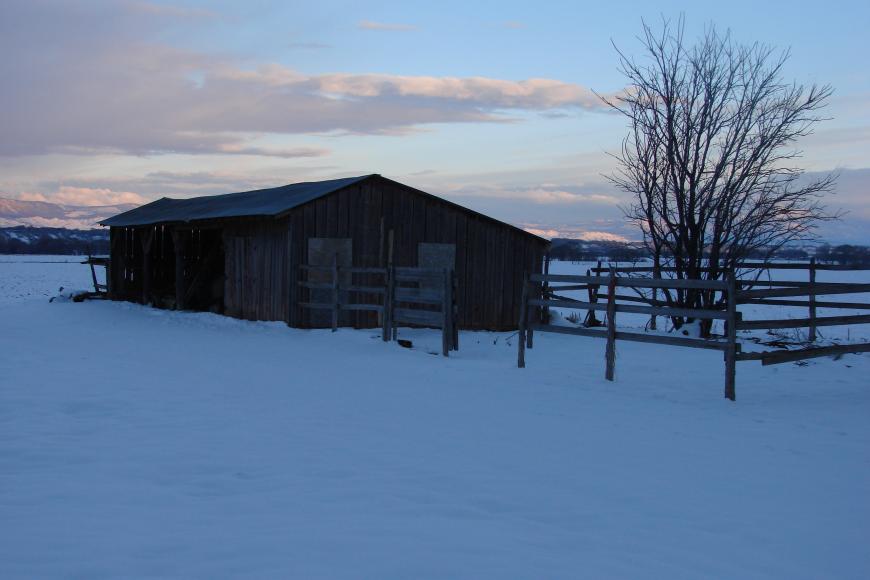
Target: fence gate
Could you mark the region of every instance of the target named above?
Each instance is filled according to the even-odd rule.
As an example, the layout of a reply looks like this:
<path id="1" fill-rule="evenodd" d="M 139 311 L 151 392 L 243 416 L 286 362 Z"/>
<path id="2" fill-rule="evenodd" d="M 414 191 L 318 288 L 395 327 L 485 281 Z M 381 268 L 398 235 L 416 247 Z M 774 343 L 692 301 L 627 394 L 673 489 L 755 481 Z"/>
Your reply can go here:
<path id="1" fill-rule="evenodd" d="M 399 267 L 356 267 L 339 265 L 339 257 L 336 253 L 330 266 L 309 264 L 300 266 L 304 279 L 297 283 L 308 291 L 309 300 L 299 302 L 299 306 L 306 309 L 329 312 L 333 332 L 340 326 L 341 311 L 370 311 L 378 313 L 383 341 L 398 340 L 398 325 L 403 324 L 441 329 L 442 338 L 442 354 L 448 357 L 451 350 L 458 350 L 457 304 L 455 298 L 455 278 L 452 270 L 446 269 Z M 354 276 L 366 278 L 367 282 L 357 283 Z"/>

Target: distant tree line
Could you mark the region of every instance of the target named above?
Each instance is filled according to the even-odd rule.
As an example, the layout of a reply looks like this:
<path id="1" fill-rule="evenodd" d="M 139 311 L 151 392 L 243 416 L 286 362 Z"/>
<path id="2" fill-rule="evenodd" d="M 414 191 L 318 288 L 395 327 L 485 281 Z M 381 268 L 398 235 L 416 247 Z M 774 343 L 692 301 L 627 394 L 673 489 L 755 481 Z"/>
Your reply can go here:
<path id="1" fill-rule="evenodd" d="M 845 245 L 832 246 L 828 244 L 823 244 L 817 248 L 815 256 L 818 261 L 835 264 L 855 266 L 866 266 L 870 265 L 870 247 L 864 246 L 843 244 Z"/>
<path id="2" fill-rule="evenodd" d="M 646 259 L 651 260 L 652 256 L 648 250 L 640 245 L 620 242 L 596 241 L 586 241 L 558 238 L 554 238 L 551 243 L 550 258 L 554 260 L 575 261 L 635 262 Z M 787 247 L 780 248 L 774 251 L 764 248 L 747 253 L 746 260 L 776 260 L 807 261 L 814 256 L 818 262 L 846 265 L 870 265 L 870 247 L 859 245 L 837 245 L 823 244 L 815 248 Z M 708 250 L 704 250 L 704 259 L 709 259 L 711 254 Z M 671 257 L 666 251 L 661 256 Z"/>
<path id="3" fill-rule="evenodd" d="M 108 232 L 104 230 L 72 230 L 60 228 L 39 228 L 18 226 L 20 227 L 0 228 L 0 254 L 44 254 L 67 255 L 108 254 L 109 248 Z"/>
<path id="4" fill-rule="evenodd" d="M 554 260 L 569 261 L 589 261 L 604 260 L 616 262 L 635 262 L 648 257 L 646 249 L 626 243 L 619 242 L 597 241 L 591 242 L 559 238 L 554 238 L 551 243 L 550 258 Z"/>

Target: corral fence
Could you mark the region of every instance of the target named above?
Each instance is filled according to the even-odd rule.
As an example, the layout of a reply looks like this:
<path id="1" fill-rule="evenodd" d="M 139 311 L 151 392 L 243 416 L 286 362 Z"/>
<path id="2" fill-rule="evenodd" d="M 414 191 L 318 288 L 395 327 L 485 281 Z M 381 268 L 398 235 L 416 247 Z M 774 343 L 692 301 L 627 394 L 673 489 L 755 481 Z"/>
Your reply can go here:
<path id="1" fill-rule="evenodd" d="M 330 312 L 330 327 L 335 332 L 340 324 L 341 311 L 369 311 L 377 313 L 383 341 L 398 340 L 398 325 L 407 325 L 436 328 L 442 332 L 442 356 L 449 356 L 450 351 L 458 350 L 459 342 L 457 321 L 456 282 L 453 271 L 449 269 L 403 267 L 364 267 L 340 266 L 337 255 L 331 266 L 313 265 L 301 265 L 302 279 L 297 284 L 308 291 L 308 300 L 298 303 L 302 308 Z M 367 282 L 358 282 L 356 278 L 366 277 Z"/>
<path id="2" fill-rule="evenodd" d="M 590 269 L 585 276 L 546 273 L 526 275 L 521 304 L 518 349 L 518 367 L 525 367 L 525 349 L 532 348 L 535 331 L 601 338 L 606 339 L 605 360 L 605 379 L 614 380 L 616 341 L 623 340 L 722 351 L 725 364 L 725 397 L 735 401 L 736 362 L 740 361 L 759 360 L 766 365 L 848 353 L 870 352 L 869 343 L 841 344 L 820 347 L 808 346 L 795 350 L 778 349 L 759 352 L 743 352 L 737 333 L 742 330 L 808 328 L 809 344 L 816 340 L 818 326 L 840 326 L 870 323 L 870 315 L 817 316 L 817 308 L 870 310 L 870 304 L 858 302 L 818 301 L 817 296 L 870 293 L 870 283 L 816 282 L 816 270 L 864 270 L 868 269 L 814 263 L 744 263 L 735 271 L 728 272 L 723 280 L 695 280 L 658 277 L 659 272 L 668 273 L 668 268 L 657 269 L 655 278 L 651 267 L 598 267 Z M 655 329 L 656 316 L 725 322 L 723 335 L 707 338 L 618 329 L 616 322 L 618 313 L 644 314 L 650 317 L 649 329 Z M 691 289 L 718 293 L 717 309 L 681 308 L 656 299 L 659 292 L 684 290 Z M 805 318 L 745 320 L 738 309 L 741 304 L 806 307 L 809 315 Z M 809 281 L 761 280 L 757 273 L 761 267 L 767 269 L 809 270 Z M 583 326 L 572 326 L 552 323 L 548 311 L 553 308 L 586 311 Z M 586 290 L 587 301 L 566 296 L 565 292 Z M 753 271 L 757 274 L 750 279 L 742 279 L 737 275 Z M 601 323 L 595 315 L 604 312 L 606 323 Z M 632 290 L 637 295 L 630 295 L 624 290 Z"/>

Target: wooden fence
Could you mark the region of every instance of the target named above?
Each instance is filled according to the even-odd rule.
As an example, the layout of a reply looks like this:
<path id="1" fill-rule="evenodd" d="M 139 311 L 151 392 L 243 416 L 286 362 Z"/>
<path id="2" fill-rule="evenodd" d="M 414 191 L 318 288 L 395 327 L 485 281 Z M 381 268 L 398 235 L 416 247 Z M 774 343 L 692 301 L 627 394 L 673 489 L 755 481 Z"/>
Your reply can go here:
<path id="1" fill-rule="evenodd" d="M 89 265 L 94 289 L 93 296 L 98 297 L 107 297 L 110 293 L 109 285 L 111 280 L 110 259 L 108 256 L 89 256 L 81 264 Z M 100 284 L 97 277 L 96 268 L 99 266 L 105 268 L 105 284 Z"/>
<path id="2" fill-rule="evenodd" d="M 442 354 L 448 357 L 451 350 L 458 350 L 457 308 L 454 276 L 452 270 L 402 267 L 357 267 L 339 266 L 337 256 L 331 266 L 301 265 L 300 270 L 309 276 L 297 284 L 309 290 L 309 300 L 298 303 L 301 307 L 314 310 L 328 310 L 331 314 L 331 329 L 337 331 L 341 312 L 362 310 L 377 312 L 384 341 L 398 340 L 398 328 L 400 324 L 438 328 L 442 334 Z M 373 283 L 354 283 L 354 277 L 361 275 L 381 281 Z M 310 274 L 317 272 L 316 280 L 310 280 Z M 311 291 L 321 291 L 320 299 Z"/>
<path id="3" fill-rule="evenodd" d="M 741 280 L 731 271 L 724 280 L 714 281 L 623 276 L 617 273 L 652 272 L 651 268 L 640 267 L 620 268 L 607 268 L 608 276 L 599 276 L 603 269 L 599 266 L 590 270 L 588 275 L 531 274 L 525 278 L 520 316 L 520 335 L 518 347 L 518 367 L 525 367 L 525 350 L 532 347 L 534 331 L 549 332 L 606 339 L 606 380 L 613 380 L 615 367 L 615 346 L 617 340 L 624 340 L 722 351 L 725 364 L 725 398 L 736 400 L 735 383 L 737 361 L 760 360 L 764 365 L 845 353 L 870 352 L 870 344 L 865 343 L 743 353 L 737 334 L 741 330 L 789 328 L 810 328 L 811 341 L 816 339 L 816 327 L 870 323 L 870 315 L 831 316 L 821 317 L 816 315 L 816 308 L 841 308 L 870 309 L 870 304 L 854 302 L 819 302 L 815 296 L 831 294 L 849 294 L 870 292 L 870 284 L 816 282 L 813 273 L 810 281 L 783 281 Z M 617 313 L 647 314 L 654 323 L 656 316 L 688 318 L 694 320 L 722 320 L 725 324 L 725 335 L 708 339 L 643 332 L 618 330 L 616 324 Z M 644 290 L 683 290 L 687 289 L 705 290 L 720 294 L 722 309 L 680 308 L 655 299 L 655 295 L 641 295 Z M 740 304 L 758 304 L 808 307 L 808 318 L 744 320 L 738 309 Z M 550 324 L 548 314 L 550 308 L 558 308 L 588 311 L 583 327 Z M 589 300 L 579 300 L 565 296 L 564 291 L 588 291 Z M 638 292 L 637 297 L 618 293 L 618 288 L 630 288 Z M 604 328 L 595 316 L 596 311 L 607 315 Z M 782 300 L 778 298 L 808 296 L 808 301 Z M 606 303 L 599 302 L 602 288 L 606 288 Z"/>

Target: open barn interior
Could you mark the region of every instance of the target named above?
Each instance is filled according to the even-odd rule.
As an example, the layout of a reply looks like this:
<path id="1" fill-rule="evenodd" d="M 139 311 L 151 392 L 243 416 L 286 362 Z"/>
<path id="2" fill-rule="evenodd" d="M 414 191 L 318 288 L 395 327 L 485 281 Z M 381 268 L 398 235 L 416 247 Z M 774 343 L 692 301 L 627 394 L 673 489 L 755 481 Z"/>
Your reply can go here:
<path id="1" fill-rule="evenodd" d="M 163 225 L 156 226 L 113 228 L 111 241 L 114 259 L 111 266 L 111 276 L 117 298 L 169 309 L 184 309 L 224 313 L 225 253 L 221 228 L 182 227 Z"/>

